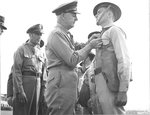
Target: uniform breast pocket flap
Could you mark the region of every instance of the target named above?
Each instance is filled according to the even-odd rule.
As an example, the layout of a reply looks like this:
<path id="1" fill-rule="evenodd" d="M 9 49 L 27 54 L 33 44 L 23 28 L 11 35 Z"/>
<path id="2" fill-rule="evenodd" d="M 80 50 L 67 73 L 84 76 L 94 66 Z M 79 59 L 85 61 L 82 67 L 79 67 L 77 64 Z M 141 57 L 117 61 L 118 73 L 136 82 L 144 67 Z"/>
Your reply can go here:
<path id="1" fill-rule="evenodd" d="M 29 58 L 35 57 L 33 55 L 26 53 L 25 52 L 24 57 Z"/>

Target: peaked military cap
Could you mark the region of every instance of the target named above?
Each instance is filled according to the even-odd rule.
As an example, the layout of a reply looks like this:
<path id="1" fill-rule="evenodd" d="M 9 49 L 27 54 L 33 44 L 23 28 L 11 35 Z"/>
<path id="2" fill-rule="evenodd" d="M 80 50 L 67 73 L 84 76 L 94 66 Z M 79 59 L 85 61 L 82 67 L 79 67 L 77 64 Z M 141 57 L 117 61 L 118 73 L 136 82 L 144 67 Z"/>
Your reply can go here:
<path id="1" fill-rule="evenodd" d="M 37 25 L 34 25 L 27 30 L 27 33 L 32 33 L 43 34 L 43 25 L 39 24 L 35 24 Z"/>
<path id="2" fill-rule="evenodd" d="M 78 12 L 77 11 L 77 1 L 75 1 L 71 2 L 62 4 L 52 11 L 52 13 L 56 13 L 54 14 L 59 15 L 62 13 L 72 12 L 78 14 L 80 13 Z"/>
<path id="3" fill-rule="evenodd" d="M 93 11 L 94 17 L 97 13 L 98 9 L 102 7 L 106 7 L 110 6 L 110 10 L 113 12 L 115 20 L 113 21 L 117 21 L 121 16 L 121 9 L 116 5 L 112 3 L 108 2 L 103 2 L 98 4 L 94 7 Z"/>
<path id="4" fill-rule="evenodd" d="M 7 29 L 4 25 L 5 18 L 2 16 L 0 16 L 0 26 L 3 27 L 1 28 L 6 30 Z"/>

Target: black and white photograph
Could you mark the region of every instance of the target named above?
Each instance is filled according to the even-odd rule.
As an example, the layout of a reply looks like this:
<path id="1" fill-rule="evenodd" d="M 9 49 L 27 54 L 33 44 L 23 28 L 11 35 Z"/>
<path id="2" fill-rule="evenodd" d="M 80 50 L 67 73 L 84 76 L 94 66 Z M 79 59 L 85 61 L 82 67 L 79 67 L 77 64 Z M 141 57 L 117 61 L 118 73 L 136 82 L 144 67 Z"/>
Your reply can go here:
<path id="1" fill-rule="evenodd" d="M 150 115 L 150 77 L 149 73 L 150 45 L 149 37 L 150 25 L 150 4 L 149 0 L 65 0 L 1 0 L 0 9 L 0 82 L 1 106 L 0 115 Z"/>

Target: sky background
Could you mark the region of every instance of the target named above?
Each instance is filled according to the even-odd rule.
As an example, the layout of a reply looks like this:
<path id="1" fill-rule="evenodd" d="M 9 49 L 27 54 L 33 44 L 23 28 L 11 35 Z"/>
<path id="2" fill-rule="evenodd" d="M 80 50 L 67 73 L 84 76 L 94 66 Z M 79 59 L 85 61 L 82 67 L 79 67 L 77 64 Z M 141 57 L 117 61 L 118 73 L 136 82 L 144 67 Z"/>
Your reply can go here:
<path id="1" fill-rule="evenodd" d="M 116 4 L 120 7 L 122 11 L 122 15 L 120 19 L 115 24 L 120 27 L 125 31 L 127 35 L 128 43 L 130 54 L 132 61 L 132 68 L 133 82 L 130 83 L 128 94 L 128 102 L 125 108 L 129 110 L 146 110 L 150 109 L 150 95 L 149 62 L 149 4 L 149 0 L 106 0 Z M 50 12 L 62 3 L 65 3 L 72 0 L 1 0 L 0 7 L 0 15 L 5 16 L 5 26 L 9 29 L 4 32 L 0 39 L 1 59 L 1 91 L 2 94 L 7 93 L 7 82 L 11 67 L 13 63 L 13 55 L 17 48 L 29 38 L 27 33 L 26 35 L 26 30 L 33 25 L 38 23 L 43 24 L 44 28 L 44 34 L 41 38 L 46 42 L 49 34 L 56 24 L 56 16 Z M 101 31 L 101 27 L 96 26 L 96 21 L 93 15 L 93 9 L 96 4 L 105 0 L 78 0 L 78 11 L 82 14 L 78 15 L 78 20 L 75 24 L 74 28 L 70 30 L 74 37 L 75 41 L 82 42 L 86 42 L 88 34 L 93 31 L 97 30 Z"/>

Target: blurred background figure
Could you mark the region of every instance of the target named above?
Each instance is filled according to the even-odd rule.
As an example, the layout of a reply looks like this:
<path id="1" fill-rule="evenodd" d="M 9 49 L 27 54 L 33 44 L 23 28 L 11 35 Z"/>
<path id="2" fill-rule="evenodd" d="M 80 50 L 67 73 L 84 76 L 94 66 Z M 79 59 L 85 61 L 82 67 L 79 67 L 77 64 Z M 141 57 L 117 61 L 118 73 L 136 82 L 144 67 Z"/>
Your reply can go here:
<path id="1" fill-rule="evenodd" d="M 2 35 L 3 31 L 3 30 L 7 30 L 7 29 L 4 25 L 5 17 L 1 16 L 0 17 L 0 35 Z"/>

